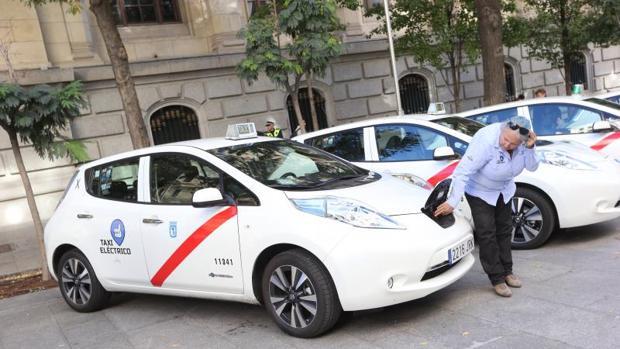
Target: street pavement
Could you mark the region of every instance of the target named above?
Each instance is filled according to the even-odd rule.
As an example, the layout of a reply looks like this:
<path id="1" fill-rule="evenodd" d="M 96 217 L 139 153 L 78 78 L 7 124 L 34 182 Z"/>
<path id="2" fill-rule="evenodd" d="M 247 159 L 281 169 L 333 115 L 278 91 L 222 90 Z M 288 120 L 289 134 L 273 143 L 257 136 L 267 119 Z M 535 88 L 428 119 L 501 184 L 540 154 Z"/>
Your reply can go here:
<path id="1" fill-rule="evenodd" d="M 87 314 L 76 313 L 67 307 L 56 288 L 0 301 L 0 349 L 19 348 L 219 348 L 248 347 L 273 348 L 277 347 L 356 348 L 394 347 L 423 348 L 617 348 L 620 340 L 620 219 L 608 223 L 559 232 L 542 248 L 526 251 L 514 251 L 515 272 L 523 278 L 523 289 L 513 289 L 513 298 L 500 298 L 494 294 L 478 262 L 465 277 L 449 287 L 422 299 L 386 308 L 349 314 L 333 331 L 317 339 L 298 339 L 287 336 L 277 328 L 262 308 L 251 305 L 195 299 L 127 294 L 115 295 L 111 306 L 103 311 Z"/>

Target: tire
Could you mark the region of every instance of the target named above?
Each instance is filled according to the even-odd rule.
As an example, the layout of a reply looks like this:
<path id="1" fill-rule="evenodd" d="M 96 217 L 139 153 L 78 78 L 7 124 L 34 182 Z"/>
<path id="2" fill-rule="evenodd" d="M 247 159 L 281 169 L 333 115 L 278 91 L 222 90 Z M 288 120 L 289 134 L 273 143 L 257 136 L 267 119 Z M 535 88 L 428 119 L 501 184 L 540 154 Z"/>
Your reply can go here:
<path id="1" fill-rule="evenodd" d="M 342 310 L 334 284 L 327 270 L 320 261 L 310 254 L 300 249 L 295 249 L 280 253 L 273 257 L 265 267 L 261 281 L 263 304 L 278 326 L 285 332 L 293 337 L 309 338 L 318 336 L 329 330 L 335 325 L 342 314 Z M 297 284 L 297 288 L 290 288 L 290 284 Z M 295 282 L 290 283 L 294 273 Z"/>
<path id="2" fill-rule="evenodd" d="M 76 311 L 81 312 L 91 312 L 99 310 L 103 308 L 107 305 L 110 298 L 110 293 L 103 288 L 99 282 L 93 269 L 87 258 L 79 251 L 74 249 L 69 251 L 62 255 L 57 266 L 57 274 L 60 291 L 67 304 Z"/>
<path id="3" fill-rule="evenodd" d="M 542 195 L 536 191 L 529 188 L 522 187 L 518 187 L 511 203 L 513 222 L 512 249 L 533 249 L 538 247 L 545 243 L 555 229 L 556 225 L 556 220 L 554 210 L 552 204 Z"/>

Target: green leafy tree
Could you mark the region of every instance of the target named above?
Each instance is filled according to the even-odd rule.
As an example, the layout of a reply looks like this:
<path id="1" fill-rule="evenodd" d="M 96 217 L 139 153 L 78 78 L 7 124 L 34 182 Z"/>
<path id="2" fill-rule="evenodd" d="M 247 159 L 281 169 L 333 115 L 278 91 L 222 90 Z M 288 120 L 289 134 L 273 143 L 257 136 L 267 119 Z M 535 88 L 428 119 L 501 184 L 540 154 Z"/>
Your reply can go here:
<path id="1" fill-rule="evenodd" d="M 480 46 L 478 40 L 477 23 L 473 0 L 415 0 L 395 0 L 391 9 L 392 26 L 395 32 L 400 32 L 395 41 L 395 48 L 399 54 L 411 55 L 419 64 L 429 64 L 439 71 L 445 82 L 449 81 L 444 71 L 448 70 L 452 80 L 451 91 L 455 101 L 455 107 L 457 111 L 461 111 L 461 73 L 466 65 L 475 63 L 480 54 Z M 380 6 L 376 6 L 367 11 L 366 15 L 375 17 L 385 23 L 374 30 L 372 34 L 386 34 L 384 9 Z"/>
<path id="2" fill-rule="evenodd" d="M 45 250 L 43 242 L 43 227 L 28 174 L 22 157 L 19 142 L 20 138 L 23 143 L 32 145 L 38 155 L 52 160 L 63 157 L 67 157 L 79 161 L 84 161 L 88 159 L 83 143 L 68 139 L 63 134 L 72 119 L 78 116 L 80 107 L 84 105 L 82 87 L 80 81 L 74 81 L 63 87 L 53 87 L 46 85 L 38 85 L 26 88 L 14 83 L 0 83 L 0 125 L 8 134 L 12 150 L 23 185 L 34 225 L 40 252 L 43 280 L 49 280 L 49 275 L 45 255 Z"/>
<path id="3" fill-rule="evenodd" d="M 618 28 L 619 21 L 618 12 L 620 6 L 617 0 L 612 1 L 602 0 L 523 0 L 526 6 L 525 10 L 532 16 L 512 19 L 513 27 L 517 28 L 521 33 L 511 44 L 523 44 L 527 46 L 530 56 L 547 62 L 553 67 L 563 70 L 566 93 L 570 95 L 572 78 L 570 68 L 571 62 L 578 62 L 583 59 L 582 53 L 588 48 L 588 44 L 592 42 L 604 45 L 614 44 L 620 42 L 620 36 Z"/>
<path id="4" fill-rule="evenodd" d="M 127 121 L 129 132 L 134 149 L 150 146 L 150 142 L 138 100 L 134 81 L 130 71 L 127 52 L 118 31 L 114 16 L 113 5 L 113 1 L 109 0 L 86 0 L 90 10 L 95 17 L 98 27 L 103 39 L 110 60 L 116 83 L 123 105 Z M 64 3 L 68 5 L 68 12 L 74 14 L 78 13 L 82 10 L 80 0 L 18 0 L 30 6 L 43 5 L 47 3 Z"/>
<path id="5" fill-rule="evenodd" d="M 257 79 L 262 72 L 278 87 L 286 91 L 291 97 L 297 121 L 304 132 L 304 122 L 299 103 L 299 90 L 302 79 L 305 75 L 310 100 L 313 100 L 312 80 L 315 76 L 324 77 L 330 59 L 340 54 L 341 48 L 341 41 L 335 33 L 342 28 L 336 13 L 338 5 L 354 8 L 358 3 L 350 0 L 342 0 L 338 2 L 334 0 L 285 0 L 279 1 L 273 0 L 249 20 L 248 25 L 240 34 L 246 40 L 246 57 L 237 67 L 237 75 L 251 83 Z M 310 102 L 311 110 L 312 128 L 317 130 L 319 126 L 314 103 Z"/>

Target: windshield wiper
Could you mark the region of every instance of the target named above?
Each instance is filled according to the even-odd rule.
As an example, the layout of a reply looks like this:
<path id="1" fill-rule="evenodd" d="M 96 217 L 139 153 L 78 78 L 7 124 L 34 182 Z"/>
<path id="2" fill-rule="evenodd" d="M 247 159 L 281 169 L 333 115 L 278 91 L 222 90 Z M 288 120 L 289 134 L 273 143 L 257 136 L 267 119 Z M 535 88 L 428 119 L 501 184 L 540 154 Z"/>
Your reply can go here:
<path id="1" fill-rule="evenodd" d="M 318 183 L 313 187 L 319 187 L 327 185 L 335 182 L 347 180 L 356 179 L 362 177 L 366 177 L 366 176 L 362 174 L 363 175 L 357 174 L 359 175 L 348 175 L 336 177 L 320 183 Z"/>

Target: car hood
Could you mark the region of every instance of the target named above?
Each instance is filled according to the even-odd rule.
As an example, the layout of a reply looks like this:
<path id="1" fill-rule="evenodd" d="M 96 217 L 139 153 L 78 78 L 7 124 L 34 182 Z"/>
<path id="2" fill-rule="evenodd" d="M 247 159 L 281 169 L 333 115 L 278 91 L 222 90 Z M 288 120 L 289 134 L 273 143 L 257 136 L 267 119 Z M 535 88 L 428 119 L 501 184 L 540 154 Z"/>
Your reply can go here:
<path id="1" fill-rule="evenodd" d="M 431 190 L 425 189 L 400 179 L 393 177 L 389 174 L 381 173 L 381 178 L 371 183 L 343 188 L 327 190 L 299 191 L 285 191 L 286 196 L 292 199 L 320 198 L 321 197 L 331 196 L 355 200 L 365 204 L 381 213 L 392 216 L 416 213 L 420 213 L 422 208 L 430 194 Z"/>
<path id="2" fill-rule="evenodd" d="M 542 140 L 537 146 L 537 150 L 540 151 L 544 150 L 558 152 L 565 154 L 591 164 L 599 163 L 607 161 L 608 156 L 600 152 L 594 150 L 582 143 L 568 140 L 558 141 L 550 141 Z"/>

